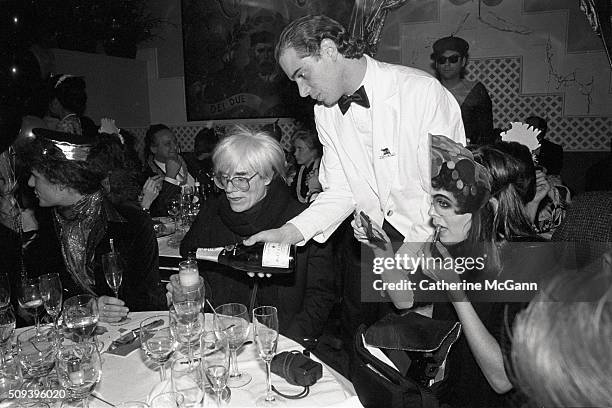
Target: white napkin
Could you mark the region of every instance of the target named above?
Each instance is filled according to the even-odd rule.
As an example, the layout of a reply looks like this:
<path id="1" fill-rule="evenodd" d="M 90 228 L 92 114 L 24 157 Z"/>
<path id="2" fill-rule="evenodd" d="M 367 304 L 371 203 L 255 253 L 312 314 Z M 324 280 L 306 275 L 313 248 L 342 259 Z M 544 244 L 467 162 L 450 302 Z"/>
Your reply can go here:
<path id="1" fill-rule="evenodd" d="M 170 392 L 172 392 L 172 385 L 171 380 L 168 379 L 161 382 L 157 383 L 149 393 L 147 397 L 147 404 L 150 405 L 153 398 L 163 393 Z"/>

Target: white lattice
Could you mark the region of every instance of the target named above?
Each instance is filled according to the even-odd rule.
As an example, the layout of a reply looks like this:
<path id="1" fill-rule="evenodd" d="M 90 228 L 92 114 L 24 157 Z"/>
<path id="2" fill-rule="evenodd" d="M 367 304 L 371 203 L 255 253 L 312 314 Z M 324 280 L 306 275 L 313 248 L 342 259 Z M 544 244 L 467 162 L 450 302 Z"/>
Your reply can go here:
<path id="1" fill-rule="evenodd" d="M 522 60 L 518 57 L 501 57 L 497 58 L 487 58 L 471 59 L 468 67 L 469 71 L 466 77 L 471 80 L 479 80 L 485 85 L 492 99 L 494 126 L 507 129 L 512 121 L 521 121 L 531 115 L 541 116 L 548 120 L 548 137 L 553 141 L 562 145 L 566 151 L 576 151 L 609 150 L 608 142 L 612 133 L 612 117 L 572 116 L 564 116 L 564 94 L 555 93 L 537 94 L 525 94 L 521 93 L 522 86 L 521 81 Z"/>

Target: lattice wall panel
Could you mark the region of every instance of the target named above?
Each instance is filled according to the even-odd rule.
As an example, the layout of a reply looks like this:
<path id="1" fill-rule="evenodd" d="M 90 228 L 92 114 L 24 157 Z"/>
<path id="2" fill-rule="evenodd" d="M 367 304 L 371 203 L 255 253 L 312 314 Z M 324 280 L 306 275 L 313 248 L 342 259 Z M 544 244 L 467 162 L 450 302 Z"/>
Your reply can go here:
<path id="1" fill-rule="evenodd" d="M 169 126 L 177 137 L 178 142 L 182 151 L 193 151 L 195 137 L 198 132 L 206 126 L 203 125 L 183 125 L 179 126 Z M 296 124 L 292 121 L 288 120 L 278 123 L 283 133 L 283 137 L 281 143 L 285 149 L 290 150 L 290 141 L 292 136 L 296 129 Z M 133 134 L 137 139 L 135 147 L 136 147 L 137 151 L 142 152 L 144 145 L 144 139 L 147 128 L 128 128 L 127 130 Z M 216 126 L 215 129 L 219 135 L 225 134 L 231 126 Z M 254 129 L 258 129 L 265 125 L 265 123 L 260 124 L 253 124 L 243 125 L 249 128 Z"/>
<path id="2" fill-rule="evenodd" d="M 572 116 L 564 116 L 564 94 L 555 93 L 535 94 L 521 94 L 522 62 L 520 57 L 503 57 L 501 58 L 489 58 L 471 59 L 469 65 L 468 79 L 481 81 L 486 87 L 492 99 L 494 126 L 507 129 L 512 121 L 523 121 L 527 116 L 535 114 L 544 117 L 548 120 L 549 129 L 548 133 L 551 140 L 562 145 L 566 151 L 609 150 L 608 141 L 612 133 L 612 117 Z"/>

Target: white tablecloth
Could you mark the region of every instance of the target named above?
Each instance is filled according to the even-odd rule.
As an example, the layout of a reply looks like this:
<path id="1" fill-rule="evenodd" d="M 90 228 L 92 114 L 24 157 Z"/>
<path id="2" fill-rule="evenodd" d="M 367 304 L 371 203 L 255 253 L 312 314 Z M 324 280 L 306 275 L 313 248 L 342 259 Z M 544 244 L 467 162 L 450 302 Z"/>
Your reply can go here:
<path id="1" fill-rule="evenodd" d="M 137 350 L 125 357 L 103 353 L 103 376 L 95 391 L 96 395 L 113 404 L 128 401 L 146 401 L 148 395 L 154 386 L 160 382 L 159 374 L 151 364 L 147 364 L 148 360 L 141 350 Z M 323 363 L 323 376 L 310 390 L 310 394 L 305 398 L 298 400 L 287 400 L 287 407 L 326 407 L 330 406 L 349 407 L 361 407 L 350 382 Z M 229 407 L 252 407 L 256 398 L 265 393 L 265 363 L 257 357 L 256 346 L 252 343 L 244 346 L 239 352 L 238 357 L 239 368 L 251 374 L 254 379 L 244 387 L 231 389 L 232 395 Z M 130 313 L 131 321 L 123 326 L 107 326 L 108 332 L 97 337 L 108 347 L 112 340 L 119 337 L 119 328 L 135 329 L 144 318 L 165 312 Z M 279 391 L 290 394 L 297 394 L 303 388 L 290 385 L 283 379 L 272 373 L 272 382 Z M 277 352 L 289 350 L 302 350 L 297 343 L 280 335 Z M 109 408 L 106 404 L 92 397 L 89 404 L 93 408 Z M 167 376 L 170 380 L 169 363 L 167 369 Z"/>

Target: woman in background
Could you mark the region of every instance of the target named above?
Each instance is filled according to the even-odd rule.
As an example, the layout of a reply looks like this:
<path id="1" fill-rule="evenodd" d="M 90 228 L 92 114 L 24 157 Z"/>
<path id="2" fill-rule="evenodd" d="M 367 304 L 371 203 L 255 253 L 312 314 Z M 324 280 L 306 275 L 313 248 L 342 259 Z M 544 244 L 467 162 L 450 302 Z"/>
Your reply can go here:
<path id="1" fill-rule="evenodd" d="M 318 174 L 319 166 L 322 154 L 322 146 L 315 132 L 306 130 L 298 130 L 293 137 L 294 156 L 298 167 L 294 180 L 291 184 L 291 188 L 298 200 L 302 203 L 308 203 L 313 201 L 322 190 L 322 187 L 318 179 Z"/>
<path id="2" fill-rule="evenodd" d="M 432 57 L 437 76 L 440 81 L 453 95 L 460 105 L 466 136 L 469 144 L 476 145 L 489 144 L 493 142 L 492 137 L 493 124 L 492 115 L 492 102 L 484 85 L 478 81 L 470 81 L 464 78 L 468 57 L 469 44 L 463 39 L 458 37 L 451 36 L 439 39 L 433 45 L 433 52 Z"/>
<path id="3" fill-rule="evenodd" d="M 90 118 L 84 116 L 87 101 L 86 86 L 84 78 L 67 74 L 55 76 L 51 78 L 51 85 L 48 111 L 54 123 L 49 123 L 49 128 L 62 132 L 80 135 L 86 134 L 93 135 L 97 132 L 97 127 Z"/>

